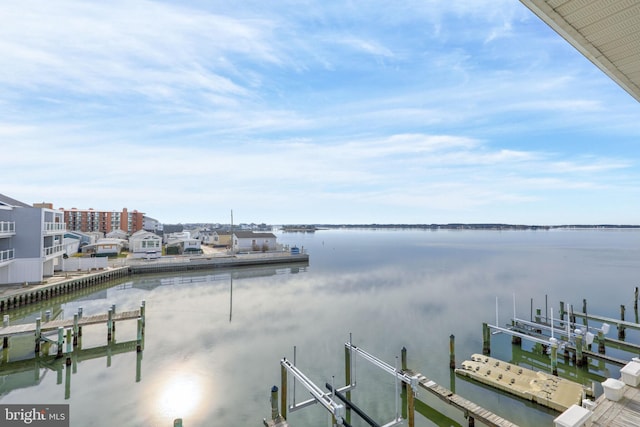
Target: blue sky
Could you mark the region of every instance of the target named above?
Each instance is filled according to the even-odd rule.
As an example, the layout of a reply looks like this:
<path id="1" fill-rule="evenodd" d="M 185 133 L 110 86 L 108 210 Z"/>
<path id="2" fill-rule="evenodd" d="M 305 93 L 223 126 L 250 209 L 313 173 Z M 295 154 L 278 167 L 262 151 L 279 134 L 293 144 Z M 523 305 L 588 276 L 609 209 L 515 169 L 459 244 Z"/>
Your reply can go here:
<path id="1" fill-rule="evenodd" d="M 640 208 L 640 105 L 517 0 L 326 1 L 54 1 L 15 0 L 0 3 L 0 193 L 28 203 L 48 201 L 55 207 L 110 210 L 136 209 L 163 222 L 228 222 L 231 208 L 236 222 L 299 223 L 411 223 L 496 222 L 530 224 L 599 223 L 638 224 Z"/>

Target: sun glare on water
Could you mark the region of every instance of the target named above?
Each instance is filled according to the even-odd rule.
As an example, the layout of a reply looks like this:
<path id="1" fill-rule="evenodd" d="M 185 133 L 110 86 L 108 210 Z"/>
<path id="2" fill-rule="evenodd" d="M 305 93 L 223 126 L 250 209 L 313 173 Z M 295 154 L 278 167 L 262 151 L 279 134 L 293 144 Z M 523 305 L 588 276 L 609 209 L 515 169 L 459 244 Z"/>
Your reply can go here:
<path id="1" fill-rule="evenodd" d="M 158 404 L 161 413 L 166 416 L 173 418 L 182 418 L 194 414 L 197 410 L 202 400 L 203 388 L 201 380 L 193 374 L 177 374 L 169 379 L 160 392 Z"/>

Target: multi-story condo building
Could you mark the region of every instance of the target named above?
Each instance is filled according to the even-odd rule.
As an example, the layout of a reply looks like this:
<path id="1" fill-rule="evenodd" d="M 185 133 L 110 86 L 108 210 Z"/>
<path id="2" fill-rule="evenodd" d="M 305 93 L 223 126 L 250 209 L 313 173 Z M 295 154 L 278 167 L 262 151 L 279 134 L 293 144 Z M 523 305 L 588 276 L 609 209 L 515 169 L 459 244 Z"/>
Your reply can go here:
<path id="1" fill-rule="evenodd" d="M 104 234 L 117 230 L 122 230 L 129 234 L 131 234 L 143 229 L 144 219 L 144 213 L 134 210 L 130 213 L 125 207 L 121 212 L 113 211 L 99 211 L 92 208 L 85 210 L 75 208 L 69 209 L 60 208 L 64 213 L 64 221 L 68 230 L 87 232 L 100 232 Z"/>
<path id="2" fill-rule="evenodd" d="M 46 207 L 51 205 L 41 204 L 32 206 L 0 194 L 0 285 L 32 283 L 41 283 L 45 277 L 53 276 L 55 270 L 61 269 L 62 259 L 65 252 L 63 243 L 65 230 L 64 217 L 62 212 Z"/>

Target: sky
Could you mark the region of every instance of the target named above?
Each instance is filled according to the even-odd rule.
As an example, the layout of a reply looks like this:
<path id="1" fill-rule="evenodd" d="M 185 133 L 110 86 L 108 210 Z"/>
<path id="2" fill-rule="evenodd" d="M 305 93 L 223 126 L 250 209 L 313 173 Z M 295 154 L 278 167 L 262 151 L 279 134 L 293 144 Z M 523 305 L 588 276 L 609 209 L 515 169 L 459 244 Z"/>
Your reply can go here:
<path id="1" fill-rule="evenodd" d="M 140 211 L 162 223 L 229 222 L 232 209 L 235 223 L 306 224 L 508 223 L 513 224 L 640 224 L 640 104 L 517 0 L 240 1 L 58 1 L 9 0 L 0 2 L 0 193 L 26 203 L 50 202 L 57 208 Z"/>

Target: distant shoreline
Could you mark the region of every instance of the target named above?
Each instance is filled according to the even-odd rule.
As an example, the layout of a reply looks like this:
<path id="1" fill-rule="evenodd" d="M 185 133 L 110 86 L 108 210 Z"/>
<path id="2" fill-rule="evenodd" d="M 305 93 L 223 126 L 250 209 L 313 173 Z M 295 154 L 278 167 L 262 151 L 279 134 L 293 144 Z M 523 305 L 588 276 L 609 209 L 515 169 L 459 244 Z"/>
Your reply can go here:
<path id="1" fill-rule="evenodd" d="M 279 228 L 285 232 L 312 232 L 330 229 L 412 229 L 435 230 L 542 230 L 565 229 L 640 229 L 640 225 L 592 224 L 588 225 L 582 224 L 550 225 L 530 225 L 487 223 L 470 224 L 464 223 L 451 223 L 447 224 L 323 224 L 301 225 L 284 225 Z"/>

